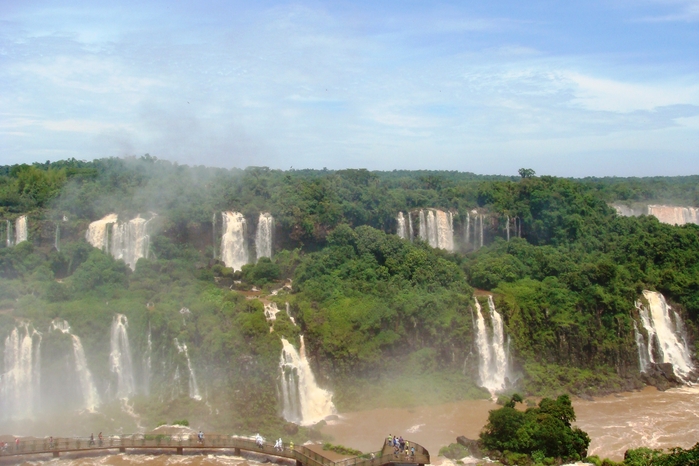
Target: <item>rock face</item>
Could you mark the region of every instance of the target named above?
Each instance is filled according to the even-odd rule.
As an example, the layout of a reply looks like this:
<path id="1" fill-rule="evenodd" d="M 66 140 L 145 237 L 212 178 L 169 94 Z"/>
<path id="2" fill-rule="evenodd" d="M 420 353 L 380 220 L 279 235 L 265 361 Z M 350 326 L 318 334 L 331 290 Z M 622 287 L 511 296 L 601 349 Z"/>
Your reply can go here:
<path id="1" fill-rule="evenodd" d="M 471 455 L 478 458 L 482 457 L 482 452 L 480 446 L 480 440 L 473 440 L 468 438 L 464 436 L 460 436 L 456 438 L 457 443 L 463 446 L 468 449 Z"/>

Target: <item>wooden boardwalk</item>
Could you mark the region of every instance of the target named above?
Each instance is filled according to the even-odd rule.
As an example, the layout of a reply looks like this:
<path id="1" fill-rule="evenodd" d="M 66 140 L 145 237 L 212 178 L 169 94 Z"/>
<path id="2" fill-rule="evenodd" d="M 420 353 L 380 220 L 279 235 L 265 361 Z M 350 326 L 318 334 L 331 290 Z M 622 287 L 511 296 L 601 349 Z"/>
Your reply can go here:
<path id="1" fill-rule="evenodd" d="M 8 444 L 6 450 L 0 451 L 0 458 L 42 454 L 51 454 L 56 458 L 62 453 L 103 452 L 127 452 L 127 450 L 171 450 L 178 454 L 183 454 L 187 450 L 232 450 L 234 455 L 239 455 L 244 451 L 295 460 L 297 466 L 380 466 L 394 464 L 410 464 L 425 465 L 430 463 L 429 451 L 410 440 L 410 447 L 415 449 L 415 456 L 403 453 L 396 455 L 393 447 L 386 444 L 385 439 L 381 450 L 337 461 L 332 461 L 321 454 L 301 445 L 297 445 L 292 449 L 286 444 L 282 450 L 276 449 L 272 444 L 264 443 L 260 446 L 252 439 L 220 435 L 206 435 L 203 442 L 199 442 L 196 435 L 161 435 L 155 436 L 138 434 L 134 435 L 105 438 L 101 443 L 98 439 L 93 442 L 84 438 L 55 438 L 51 444 L 48 439 L 35 439 L 21 440 L 19 445 Z"/>

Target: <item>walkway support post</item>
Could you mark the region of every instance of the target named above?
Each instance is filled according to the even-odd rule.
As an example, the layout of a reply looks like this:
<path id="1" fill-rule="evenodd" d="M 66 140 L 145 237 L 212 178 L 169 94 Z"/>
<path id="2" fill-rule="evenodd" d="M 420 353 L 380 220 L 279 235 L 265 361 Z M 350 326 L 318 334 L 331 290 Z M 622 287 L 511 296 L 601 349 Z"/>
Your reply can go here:
<path id="1" fill-rule="evenodd" d="M 179 455 L 183 455 L 183 447 L 177 447 L 176 452 Z"/>

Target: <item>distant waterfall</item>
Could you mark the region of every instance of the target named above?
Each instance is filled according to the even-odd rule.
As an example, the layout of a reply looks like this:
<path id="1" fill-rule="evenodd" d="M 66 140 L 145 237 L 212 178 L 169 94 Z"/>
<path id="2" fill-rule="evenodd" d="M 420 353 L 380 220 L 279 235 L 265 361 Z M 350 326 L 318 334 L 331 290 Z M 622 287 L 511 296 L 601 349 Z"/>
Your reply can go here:
<path id="1" fill-rule="evenodd" d="M 235 270 L 241 270 L 243 265 L 247 264 L 249 261 L 248 251 L 246 241 L 246 221 L 244 217 L 240 212 L 223 212 L 223 232 L 220 251 L 221 259 L 227 267 L 233 268 Z"/>
<path id="2" fill-rule="evenodd" d="M 110 345 L 110 370 L 117 376 L 117 389 L 116 394 L 117 398 L 128 398 L 135 393 L 135 389 L 131 351 L 127 333 L 128 323 L 127 316 L 120 314 L 114 316 L 111 328 Z"/>
<path id="3" fill-rule="evenodd" d="M 188 354 L 188 349 L 185 343 L 180 344 L 177 338 L 175 338 L 174 341 L 179 353 L 184 355 L 186 361 L 189 374 L 188 387 L 188 396 L 193 399 L 198 400 L 202 400 L 196 378 L 190 358 Z"/>
<path id="4" fill-rule="evenodd" d="M 660 222 L 675 225 L 683 225 L 688 223 L 699 224 L 699 208 L 695 207 L 683 207 L 659 205 L 647 205 L 648 215 L 654 215 Z"/>
<path id="5" fill-rule="evenodd" d="M 481 386 L 485 387 L 492 393 L 504 390 L 508 369 L 508 362 L 504 336 L 502 316 L 496 311 L 492 296 L 488 296 L 488 303 L 490 318 L 490 327 L 489 329 L 479 302 L 475 298 L 476 318 L 476 342 L 479 359 L 479 374 Z"/>
<path id="6" fill-rule="evenodd" d="M 480 214 L 478 218 L 479 218 L 479 248 L 482 248 L 484 244 L 484 237 L 483 218 L 483 214 Z"/>
<path id="7" fill-rule="evenodd" d="M 422 240 L 427 242 L 431 247 L 444 249 L 450 252 L 454 251 L 453 232 L 453 217 L 451 213 L 435 209 L 419 210 L 419 235 Z"/>
<path id="8" fill-rule="evenodd" d="M 152 346 L 151 329 L 149 324 L 147 339 L 146 351 L 143 356 L 143 391 L 145 395 L 150 395 L 150 386 L 152 366 Z"/>
<path id="9" fill-rule="evenodd" d="M 408 232 L 409 236 L 408 239 L 412 242 L 414 238 L 414 231 L 411 213 L 407 211 L 408 223 Z"/>
<path id="10" fill-rule="evenodd" d="M 101 402 L 95 386 L 92 375 L 88 368 L 84 350 L 80 338 L 76 335 L 72 334 L 70 327 L 66 320 L 56 319 L 52 322 L 51 329 L 59 331 L 70 336 L 72 340 L 73 352 L 75 365 L 75 369 L 79 382 L 83 398 L 83 408 L 93 413 Z"/>
<path id="11" fill-rule="evenodd" d="M 34 329 L 29 323 L 23 323 L 13 329 L 5 340 L 4 349 L 4 372 L 0 377 L 0 419 L 23 419 L 32 418 L 39 407 L 41 372 L 40 368 L 41 360 L 41 334 Z"/>
<path id="12" fill-rule="evenodd" d="M 331 415 L 336 414 L 336 410 L 332 401 L 332 393 L 319 387 L 316 382 L 305 353 L 305 346 L 303 336 L 300 336 L 301 346 L 299 353 L 285 338 L 280 339 L 283 345 L 280 362 L 281 392 L 284 418 L 288 421 L 303 425 L 312 425 Z"/>
<path id="13" fill-rule="evenodd" d="M 470 245 L 470 239 L 471 220 L 470 215 L 467 211 L 466 216 L 466 221 L 464 238 L 465 248 L 468 249 Z"/>
<path id="14" fill-rule="evenodd" d="M 639 360 L 639 368 L 640 372 L 645 373 L 649 369 L 651 361 L 649 360 L 648 347 L 647 343 L 645 341 L 643 334 L 639 331 L 637 323 L 634 320 L 633 324 L 634 328 L 634 334 L 637 347 L 638 354 Z"/>
<path id="15" fill-rule="evenodd" d="M 113 213 L 107 215 L 101 219 L 90 223 L 86 235 L 86 239 L 92 246 L 101 250 L 107 253 L 109 252 L 108 231 L 108 225 L 116 223 L 118 218 L 117 214 Z"/>
<path id="16" fill-rule="evenodd" d="M 149 221 L 139 216 L 125 223 L 119 223 L 113 226 L 112 231 L 112 239 L 111 254 L 117 260 L 122 259 L 134 271 L 139 258 L 148 258 L 150 242 L 147 228 Z"/>
<path id="17" fill-rule="evenodd" d="M 409 239 L 408 232 L 406 226 L 406 220 L 403 212 L 399 212 L 396 218 L 397 224 L 397 228 L 396 235 L 403 239 Z"/>
<path id="18" fill-rule="evenodd" d="M 639 352 L 644 352 L 647 356 L 648 363 L 670 363 L 676 376 L 686 382 L 690 374 L 695 370 L 687 343 L 682 321 L 679 315 L 674 310 L 670 316 L 671 307 L 667 303 L 663 295 L 657 292 L 644 290 L 643 294 L 648 303 L 648 308 L 638 301 L 636 304 L 642 324 L 648 336 L 645 349 L 641 346 L 638 337 Z M 659 356 L 656 361 L 655 355 Z"/>
<path id="19" fill-rule="evenodd" d="M 256 244 L 256 256 L 258 261 L 262 257 L 272 258 L 274 219 L 270 213 L 260 213 L 258 223 L 255 242 Z"/>
<path id="20" fill-rule="evenodd" d="M 60 251 L 60 227 L 58 223 L 56 225 L 54 239 L 54 247 L 56 251 Z"/>
<path id="21" fill-rule="evenodd" d="M 16 219 L 15 226 L 16 233 L 15 245 L 28 240 L 28 233 L 27 216 L 23 215 Z"/>
<path id="22" fill-rule="evenodd" d="M 13 233 L 12 224 L 8 219 L 6 222 L 6 246 L 9 247 L 13 246 Z"/>

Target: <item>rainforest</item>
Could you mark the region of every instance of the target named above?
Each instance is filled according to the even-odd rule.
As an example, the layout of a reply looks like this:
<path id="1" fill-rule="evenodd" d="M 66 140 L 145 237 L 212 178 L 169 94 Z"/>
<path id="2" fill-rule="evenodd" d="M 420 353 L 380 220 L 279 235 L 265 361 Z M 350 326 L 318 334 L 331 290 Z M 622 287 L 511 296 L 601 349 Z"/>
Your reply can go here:
<path id="1" fill-rule="evenodd" d="M 382 407 L 409 407 L 504 395 L 592 397 L 653 386 L 663 390 L 697 381 L 699 298 L 699 177 L 569 179 L 537 175 L 529 168 L 507 177 L 444 171 L 278 170 L 261 167 L 227 169 L 180 165 L 147 155 L 140 157 L 61 161 L 0 167 L 0 337 L 3 365 L 0 423 L 4 431 L 48 432 L 56 424 L 128 431 L 180 419 L 217 431 L 243 431 L 318 437 L 317 424 L 341 412 Z M 670 224 L 657 211 L 678 220 Z"/>

